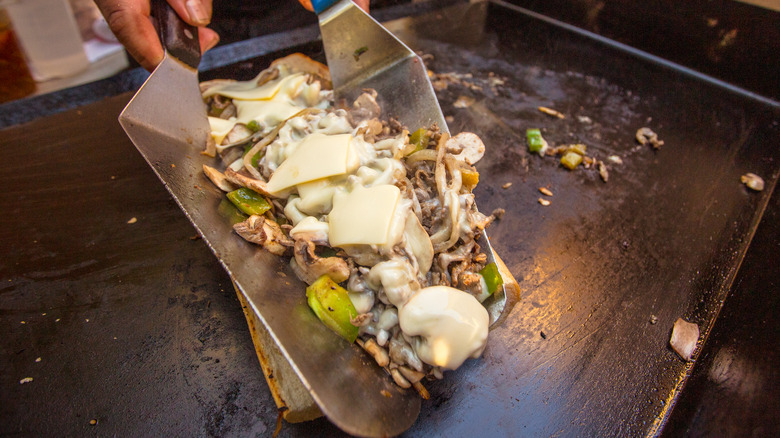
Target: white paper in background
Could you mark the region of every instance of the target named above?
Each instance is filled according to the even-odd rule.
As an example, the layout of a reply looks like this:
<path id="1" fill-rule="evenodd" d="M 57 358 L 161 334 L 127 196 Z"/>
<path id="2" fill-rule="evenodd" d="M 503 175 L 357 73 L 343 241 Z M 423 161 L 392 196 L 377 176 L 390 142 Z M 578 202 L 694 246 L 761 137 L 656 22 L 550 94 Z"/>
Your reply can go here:
<path id="1" fill-rule="evenodd" d="M 26 55 L 31 72 L 36 81 L 43 81 L 55 78 L 71 76 L 85 70 L 89 65 L 78 27 L 68 0 L 20 0 L 18 1 L 3 1 L 3 5 L 10 16 L 15 32 Z"/>
<path id="2" fill-rule="evenodd" d="M 96 38 L 94 38 L 83 43 L 83 47 L 89 62 L 94 63 L 103 58 L 120 51 L 124 50 L 123 46 L 119 43 L 102 41 Z"/>

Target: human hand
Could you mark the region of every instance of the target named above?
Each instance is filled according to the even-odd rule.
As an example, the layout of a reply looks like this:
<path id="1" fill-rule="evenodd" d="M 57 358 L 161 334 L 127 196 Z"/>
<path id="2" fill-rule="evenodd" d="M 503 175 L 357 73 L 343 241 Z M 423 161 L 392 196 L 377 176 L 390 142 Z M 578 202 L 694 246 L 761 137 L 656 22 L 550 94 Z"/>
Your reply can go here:
<path id="1" fill-rule="evenodd" d="M 124 45 L 128 52 L 141 65 L 150 72 L 163 60 L 164 52 L 157 33 L 150 18 L 150 0 L 94 0 L 110 28 L 119 41 Z M 170 5 L 185 22 L 198 27 L 199 40 L 202 53 L 214 47 L 219 42 L 219 37 L 215 31 L 204 27 L 210 23 L 212 8 L 212 0 L 167 0 Z"/>

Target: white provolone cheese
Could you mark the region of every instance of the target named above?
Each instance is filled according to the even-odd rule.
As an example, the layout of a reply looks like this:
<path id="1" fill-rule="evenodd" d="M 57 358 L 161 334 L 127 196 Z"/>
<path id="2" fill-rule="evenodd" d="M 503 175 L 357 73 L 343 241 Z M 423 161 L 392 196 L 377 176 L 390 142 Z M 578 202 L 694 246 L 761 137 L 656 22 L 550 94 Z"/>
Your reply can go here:
<path id="1" fill-rule="evenodd" d="M 275 126 L 304 109 L 304 108 L 289 103 L 287 99 L 275 98 L 271 100 L 234 100 L 233 102 L 236 107 L 238 117 L 236 121 L 240 123 L 247 124 L 251 121 L 256 121 L 264 128 L 271 128 Z"/>
<path id="2" fill-rule="evenodd" d="M 258 77 L 248 81 L 239 81 L 222 84 L 211 87 L 203 93 L 204 97 L 209 97 L 213 95 L 220 95 L 234 99 L 249 100 L 268 100 L 274 97 L 279 90 L 283 88 L 288 88 L 297 87 L 304 75 L 300 73 L 278 78 L 268 82 L 258 87 L 256 84 Z"/>
<path id="3" fill-rule="evenodd" d="M 432 286 L 420 290 L 409 299 L 399 310 L 399 324 L 405 335 L 421 337 L 411 342 L 419 358 L 428 364 L 446 369 L 454 369 L 460 366 L 466 359 L 479 357 L 485 347 L 488 334 L 489 318 L 488 312 L 471 294 L 446 286 Z"/>
<path id="4" fill-rule="evenodd" d="M 390 225 L 400 196 L 400 191 L 395 185 L 381 185 L 368 188 L 357 186 L 351 193 L 335 193 L 333 200 L 333 207 L 328 217 L 330 225 L 329 239 L 332 246 L 353 245 L 382 245 L 387 243 Z"/>
<path id="5" fill-rule="evenodd" d="M 326 135 L 315 133 L 308 136 L 297 146 L 292 154 L 280 164 L 268 182 L 268 188 L 272 193 L 281 191 L 292 186 L 327 177 L 346 174 L 354 170 L 360 164 L 353 158 L 355 154 L 350 152 L 352 136 L 350 134 Z"/>
<path id="6" fill-rule="evenodd" d="M 329 226 L 327 222 L 318 221 L 317 219 L 311 216 L 307 216 L 291 229 L 289 233 L 290 237 L 296 240 L 302 238 L 320 243 L 321 244 L 327 244 L 328 240 L 328 232 Z"/>
<path id="7" fill-rule="evenodd" d="M 334 193 L 338 190 L 344 190 L 339 186 L 334 184 L 330 178 L 325 178 L 297 185 L 298 193 L 300 197 L 300 201 L 298 208 L 303 212 L 311 215 L 326 214 L 332 209 L 332 200 Z"/>
<path id="8" fill-rule="evenodd" d="M 235 119 L 227 120 L 215 117 L 208 117 L 208 121 L 210 126 L 211 134 L 215 141 L 217 145 L 221 144 L 223 140 L 227 135 L 233 128 L 236 123 Z"/>

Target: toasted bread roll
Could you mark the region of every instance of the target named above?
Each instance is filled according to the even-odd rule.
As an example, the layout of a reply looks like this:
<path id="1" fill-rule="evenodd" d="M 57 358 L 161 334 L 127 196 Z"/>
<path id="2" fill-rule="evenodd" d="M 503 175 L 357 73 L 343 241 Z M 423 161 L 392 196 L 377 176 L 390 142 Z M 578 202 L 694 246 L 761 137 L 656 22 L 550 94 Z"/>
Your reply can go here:
<path id="1" fill-rule="evenodd" d="M 251 309 L 246 299 L 236 286 L 236 292 L 243 309 L 261 367 L 278 409 L 282 412 L 284 420 L 291 423 L 295 423 L 313 420 L 323 415 L 319 408 L 301 382 L 277 346 L 264 326 Z"/>

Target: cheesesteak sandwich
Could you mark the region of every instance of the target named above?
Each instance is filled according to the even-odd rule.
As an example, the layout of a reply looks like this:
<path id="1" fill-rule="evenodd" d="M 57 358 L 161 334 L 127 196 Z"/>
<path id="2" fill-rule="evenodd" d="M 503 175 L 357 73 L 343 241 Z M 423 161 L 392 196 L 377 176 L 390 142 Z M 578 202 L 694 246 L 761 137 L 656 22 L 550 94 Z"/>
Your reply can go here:
<path id="1" fill-rule="evenodd" d="M 490 263 L 480 244 L 480 234 L 496 217 L 479 212 L 472 192 L 480 177 L 473 165 L 483 156 L 486 147 L 474 133 L 461 133 L 451 137 L 434 126 L 407 127 L 382 116 L 375 91 L 367 90 L 350 105 L 334 102 L 327 67 L 297 53 L 278 60 L 251 81 L 220 80 L 201 83 L 201 90 L 208 107 L 212 138 L 205 153 L 216 158 L 213 166 L 204 166 L 204 172 L 241 213 L 233 228 L 238 235 L 274 254 L 290 258 L 290 268 L 306 285 L 307 304 L 323 323 L 347 341 L 359 343 L 402 389 L 413 387 L 425 398 L 429 396 L 422 382 L 426 379 L 442 379 L 444 370 L 457 369 L 466 359 L 478 357 L 486 346 L 490 317 L 482 303 L 501 286 L 503 266 Z M 254 338 L 268 378 L 270 342 Z"/>

